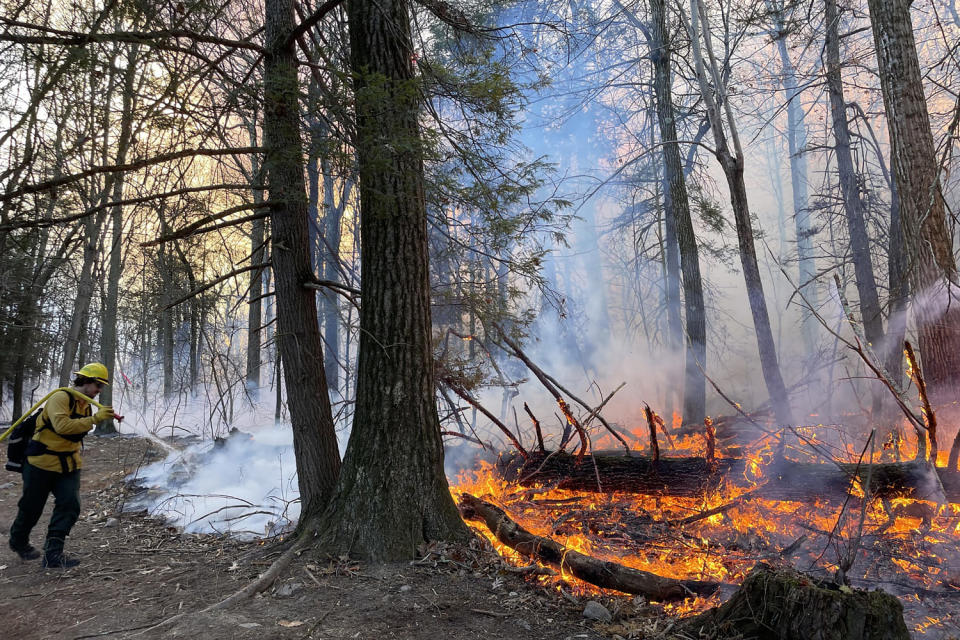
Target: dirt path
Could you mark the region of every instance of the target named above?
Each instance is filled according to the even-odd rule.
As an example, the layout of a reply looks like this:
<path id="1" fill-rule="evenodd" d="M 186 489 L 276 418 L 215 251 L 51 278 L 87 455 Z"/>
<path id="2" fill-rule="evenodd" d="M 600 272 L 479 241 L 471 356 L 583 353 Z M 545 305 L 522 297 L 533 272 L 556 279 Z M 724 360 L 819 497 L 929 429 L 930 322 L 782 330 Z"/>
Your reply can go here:
<path id="1" fill-rule="evenodd" d="M 20 476 L 8 472 L 0 476 L 0 528 L 4 539 L 0 559 L 0 637 L 7 639 L 168 638 L 231 639 L 447 638 L 457 640 L 480 638 L 592 639 L 603 638 L 581 614 L 583 607 L 529 585 L 514 575 L 500 573 L 487 553 L 467 548 L 437 548 L 422 563 L 372 567 L 305 554 L 295 560 L 271 589 L 228 610 L 205 614 L 197 612 L 238 590 L 264 570 L 282 552 L 282 545 L 237 541 L 210 535 L 182 534 L 145 514 L 121 511 L 128 497 L 123 478 L 155 455 L 148 442 L 139 438 L 87 438 L 81 494 L 82 510 L 66 549 L 83 563 L 68 571 L 41 569 L 39 561 L 21 562 L 6 546 L 6 533 L 15 514 L 21 488 Z M 51 504 L 31 538 L 35 545 L 41 544 Z M 148 628 L 179 613 L 185 614 L 172 623 L 155 629 Z"/>

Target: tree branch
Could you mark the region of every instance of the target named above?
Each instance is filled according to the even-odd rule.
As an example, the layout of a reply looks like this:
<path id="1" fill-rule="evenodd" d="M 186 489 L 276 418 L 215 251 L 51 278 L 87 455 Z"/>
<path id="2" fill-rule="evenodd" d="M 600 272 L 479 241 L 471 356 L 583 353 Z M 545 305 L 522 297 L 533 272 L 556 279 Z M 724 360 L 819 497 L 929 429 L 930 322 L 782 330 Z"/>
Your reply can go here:
<path id="1" fill-rule="evenodd" d="M 255 264 L 240 268 L 235 269 L 228 273 L 218 277 L 212 281 L 201 286 L 191 291 L 165 306 L 162 310 L 167 310 L 211 288 L 224 281 L 249 271 L 262 269 L 272 266 L 270 261 L 262 263 Z"/>
<path id="2" fill-rule="evenodd" d="M 77 182 L 98 174 L 125 171 L 132 171 L 174 160 L 196 156 L 214 157 L 237 154 L 260 153 L 266 150 L 262 147 L 238 147 L 219 149 L 189 149 L 160 155 L 124 164 L 110 165 L 96 165 L 81 172 L 24 186 L 10 190 L 0 195 L 0 202 L 6 202 L 20 196 L 50 190 Z"/>

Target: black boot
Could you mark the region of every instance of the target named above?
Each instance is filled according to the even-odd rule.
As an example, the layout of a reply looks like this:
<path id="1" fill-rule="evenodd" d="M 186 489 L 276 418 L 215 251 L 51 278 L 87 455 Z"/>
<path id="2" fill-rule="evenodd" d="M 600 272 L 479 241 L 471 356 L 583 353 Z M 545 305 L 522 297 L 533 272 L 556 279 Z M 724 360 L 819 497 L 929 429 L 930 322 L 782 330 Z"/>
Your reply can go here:
<path id="1" fill-rule="evenodd" d="M 9 544 L 10 548 L 23 560 L 35 560 L 41 556 L 40 552 L 28 543 L 24 544 L 16 544 L 10 539 Z"/>
<path id="2" fill-rule="evenodd" d="M 81 561 L 69 557 L 63 553 L 64 540 L 60 538 L 48 538 L 45 544 L 42 565 L 45 568 L 61 568 L 65 569 L 74 567 L 79 565 Z"/>

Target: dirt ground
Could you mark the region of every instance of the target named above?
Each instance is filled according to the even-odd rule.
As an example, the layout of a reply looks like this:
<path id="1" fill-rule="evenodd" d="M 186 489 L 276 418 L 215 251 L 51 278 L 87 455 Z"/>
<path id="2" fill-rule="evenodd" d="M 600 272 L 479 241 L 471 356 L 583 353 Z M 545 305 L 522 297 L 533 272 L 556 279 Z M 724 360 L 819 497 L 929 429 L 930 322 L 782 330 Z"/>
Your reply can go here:
<path id="1" fill-rule="evenodd" d="M 82 560 L 79 567 L 68 570 L 42 570 L 39 561 L 22 562 L 4 543 L 0 552 L 0 637 L 5 639 L 176 638 L 232 639 L 447 638 L 458 640 L 479 638 L 582 639 L 641 636 L 623 621 L 629 600 L 603 602 L 617 617 L 610 625 L 583 618 L 585 602 L 530 584 L 504 569 L 493 554 L 481 548 L 436 548 L 416 563 L 374 567 L 305 553 L 293 562 L 270 589 L 231 608 L 202 614 L 205 607 L 220 601 L 258 577 L 283 551 L 283 542 L 246 542 L 210 535 L 183 534 L 143 512 L 123 511 L 131 489 L 123 482 L 126 475 L 157 456 L 148 441 L 134 438 L 87 438 L 81 491 L 82 513 L 67 543 L 67 552 Z M 21 491 L 21 476 L 6 472 L 0 478 L 0 529 L 5 540 Z M 51 507 L 51 503 L 31 539 L 35 547 L 41 545 Z M 160 627 L 155 626 L 178 614 L 184 614 Z M 647 618 L 643 625 L 664 624 Z"/>

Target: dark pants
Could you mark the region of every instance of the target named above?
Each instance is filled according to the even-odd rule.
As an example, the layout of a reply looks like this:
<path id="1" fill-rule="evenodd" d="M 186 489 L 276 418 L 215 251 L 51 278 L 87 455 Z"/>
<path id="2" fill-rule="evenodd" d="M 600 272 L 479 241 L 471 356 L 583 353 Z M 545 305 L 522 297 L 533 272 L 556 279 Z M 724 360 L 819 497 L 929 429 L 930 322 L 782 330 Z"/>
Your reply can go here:
<path id="1" fill-rule="evenodd" d="M 10 530 L 10 544 L 16 548 L 22 548 L 29 544 L 29 534 L 41 517 L 48 496 L 52 493 L 55 499 L 54 507 L 47 533 L 47 550 L 62 550 L 64 541 L 79 517 L 80 509 L 79 491 L 80 481 L 80 471 L 61 473 L 43 470 L 26 462 L 23 469 L 23 494 L 18 504 L 18 514 Z"/>

